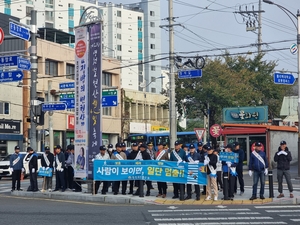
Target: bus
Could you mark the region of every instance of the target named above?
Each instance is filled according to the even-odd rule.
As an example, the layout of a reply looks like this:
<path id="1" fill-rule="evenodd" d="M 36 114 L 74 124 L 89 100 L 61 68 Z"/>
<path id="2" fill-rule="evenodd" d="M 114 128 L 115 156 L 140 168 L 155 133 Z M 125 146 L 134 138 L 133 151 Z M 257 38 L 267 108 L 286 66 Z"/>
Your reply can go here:
<path id="1" fill-rule="evenodd" d="M 127 139 L 127 143 L 130 145 L 134 142 L 141 142 L 145 143 L 152 142 L 155 149 L 157 150 L 157 144 L 160 143 L 166 143 L 170 147 L 170 143 L 169 132 L 150 132 L 148 133 L 134 134 L 130 134 Z M 189 145 L 193 143 L 197 146 L 198 140 L 196 135 L 194 131 L 188 131 L 186 132 L 177 132 L 177 138 L 176 140 L 183 144 Z"/>

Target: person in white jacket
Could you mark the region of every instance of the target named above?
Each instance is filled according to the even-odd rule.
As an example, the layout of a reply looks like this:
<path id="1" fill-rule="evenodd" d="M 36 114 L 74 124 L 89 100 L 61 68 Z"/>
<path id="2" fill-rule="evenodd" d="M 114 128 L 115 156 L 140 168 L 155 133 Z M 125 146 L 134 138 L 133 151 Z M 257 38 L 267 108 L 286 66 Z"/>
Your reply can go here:
<path id="1" fill-rule="evenodd" d="M 217 169 L 216 167 L 217 175 L 217 179 L 218 191 L 219 189 L 221 193 L 223 190 L 222 174 L 222 162 L 220 161 L 219 150 L 215 149 L 213 153 L 216 155 L 217 155 L 218 158 L 217 163 Z"/>
<path id="2" fill-rule="evenodd" d="M 108 154 L 105 146 L 100 146 L 100 153 L 97 154 L 93 160 L 93 161 L 96 160 L 110 160 L 110 158 L 109 154 Z M 107 187 L 108 183 L 107 181 L 103 181 L 103 185 L 101 193 L 104 194 L 106 194 L 106 190 L 108 189 Z M 97 194 L 98 192 L 99 186 L 100 188 L 101 181 L 95 181 L 95 189 L 94 194 Z"/>

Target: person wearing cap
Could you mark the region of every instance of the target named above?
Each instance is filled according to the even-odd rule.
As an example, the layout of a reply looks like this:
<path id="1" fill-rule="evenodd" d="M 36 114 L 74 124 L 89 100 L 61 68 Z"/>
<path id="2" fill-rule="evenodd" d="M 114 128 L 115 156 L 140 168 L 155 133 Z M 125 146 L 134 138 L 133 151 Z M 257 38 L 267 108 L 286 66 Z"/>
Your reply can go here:
<path id="1" fill-rule="evenodd" d="M 128 152 L 126 148 L 126 143 L 122 142 L 121 144 L 122 146 L 122 150 L 126 155 L 127 158 L 129 154 L 129 150 Z"/>
<path id="2" fill-rule="evenodd" d="M 138 147 L 138 143 L 134 142 L 132 143 L 131 144 L 131 151 L 128 156 L 127 159 L 130 160 L 135 160 L 139 152 Z M 130 180 L 129 183 L 130 183 L 129 192 L 128 194 L 133 194 L 134 190 L 133 190 L 135 182 L 137 187 L 138 186 L 137 181 L 134 180 Z"/>
<path id="3" fill-rule="evenodd" d="M 202 141 L 201 143 L 200 141 L 198 144 L 198 152 L 200 155 L 200 163 L 204 163 L 205 157 L 206 155 L 207 157 L 207 149 L 208 145 L 203 145 Z M 203 185 L 203 189 L 202 194 L 205 195 L 206 195 L 206 185 Z"/>
<path id="4" fill-rule="evenodd" d="M 220 148 L 218 148 L 214 150 L 213 153 L 214 154 L 217 156 L 217 169 L 216 167 L 217 175 L 217 180 L 218 190 L 222 192 L 223 190 L 222 174 L 222 161 L 220 161 L 220 155 L 219 157 Z"/>
<path id="5" fill-rule="evenodd" d="M 236 182 L 236 175 L 237 177 L 236 169 L 237 163 L 233 163 L 229 161 L 222 161 L 222 165 L 223 175 L 225 178 L 227 175 L 228 179 L 228 190 L 227 195 L 231 201 L 232 200 L 234 199 L 234 186 Z M 234 145 L 232 144 L 227 144 L 229 145 L 225 146 L 225 152 L 230 153 L 232 153 L 234 150 Z M 225 197 L 225 189 L 223 192 L 223 193 Z"/>
<path id="6" fill-rule="evenodd" d="M 277 170 L 278 190 L 279 194 L 276 198 L 280 198 L 284 197 L 283 190 L 283 176 L 285 177 L 290 194 L 290 198 L 294 198 L 293 191 L 293 186 L 291 180 L 290 167 L 290 163 L 292 160 L 291 152 L 288 149 L 286 141 L 284 141 L 284 140 L 280 142 L 280 145 L 277 152 L 275 153 L 274 157 L 274 161 L 277 162 Z"/>
<path id="7" fill-rule="evenodd" d="M 28 164 L 30 175 L 30 189 L 26 191 L 28 191 L 37 192 L 38 190 L 37 173 L 38 168 L 38 164 L 37 159 L 38 161 L 38 156 L 36 152 L 30 147 L 28 147 L 27 150 L 29 153 L 30 158 L 29 159 Z"/>
<path id="8" fill-rule="evenodd" d="M 55 167 L 56 173 L 55 171 L 56 179 L 56 186 L 54 190 L 52 191 L 57 191 L 61 189 L 62 192 L 64 192 L 66 188 L 65 185 L 64 175 L 65 161 L 65 156 L 63 152 L 62 153 L 61 148 L 58 144 L 58 146 L 56 146 L 56 150 L 55 163 Z"/>
<path id="9" fill-rule="evenodd" d="M 168 151 L 163 148 L 163 143 L 161 142 L 160 141 L 157 145 L 157 149 L 158 149 L 156 153 L 156 160 L 161 160 L 166 161 L 164 160 L 169 160 L 169 158 Z M 158 195 L 156 195 L 156 197 L 160 197 L 161 196 L 162 198 L 166 198 L 167 192 L 167 183 L 165 182 L 157 182 L 158 190 Z"/>
<path id="10" fill-rule="evenodd" d="M 236 141 L 233 145 L 234 148 L 233 152 L 238 154 L 239 156 L 239 160 L 236 167 L 237 177 L 237 179 L 235 179 L 234 189 L 234 193 L 237 193 L 237 180 L 239 181 L 240 189 L 240 195 L 242 196 L 244 193 L 244 187 L 243 170 L 243 164 L 245 155 L 244 150 L 240 148 L 240 144 L 237 142 Z"/>
<path id="11" fill-rule="evenodd" d="M 200 159 L 200 154 L 196 152 L 195 146 L 194 144 L 190 144 L 189 149 L 189 151 L 186 157 L 186 162 L 193 163 L 199 163 Z M 187 200 L 192 198 L 192 184 L 187 184 L 187 197 L 184 199 Z M 197 201 L 200 200 L 200 186 L 196 184 L 193 186 L 195 187 L 196 199 Z"/>
<path id="12" fill-rule="evenodd" d="M 181 143 L 179 141 L 175 141 L 175 149 L 171 152 L 170 157 L 170 161 L 176 161 L 180 162 L 185 161 L 186 157 L 186 153 L 185 152 L 181 147 Z M 178 183 L 173 183 L 173 190 L 174 196 L 171 198 L 174 199 L 179 198 L 180 184 Z M 183 194 L 184 196 L 184 192 L 183 190 Z"/>
<path id="13" fill-rule="evenodd" d="M 197 147 L 197 153 L 199 153 L 200 154 L 203 148 L 203 142 L 198 142 Z"/>
<path id="14" fill-rule="evenodd" d="M 204 161 L 204 165 L 208 166 L 207 167 L 207 181 L 206 192 L 206 196 L 205 200 L 211 200 L 212 198 L 212 188 L 214 192 L 214 201 L 218 200 L 218 195 L 217 179 L 216 167 L 217 161 L 217 157 L 214 153 L 213 155 L 213 150 L 210 146 L 206 146 L 207 154 L 205 157 Z"/>
<path id="15" fill-rule="evenodd" d="M 24 172 L 23 159 L 23 157 L 19 154 L 20 150 L 20 148 L 19 146 L 15 146 L 14 151 L 15 149 L 15 153 L 10 156 L 10 169 L 12 173 L 12 188 L 11 190 L 12 192 L 16 190 L 16 182 L 17 184 L 17 189 L 18 191 L 22 191 L 21 187 L 21 183 L 20 181 L 21 177 L 21 173 Z"/>
<path id="16" fill-rule="evenodd" d="M 100 146 L 99 151 L 100 151 L 95 157 L 92 161 L 97 160 L 110 160 L 110 157 L 106 150 L 107 150 L 105 146 L 103 145 L 104 146 Z M 105 195 L 108 188 L 107 185 L 108 187 L 108 181 L 102 181 L 103 185 L 101 193 Z M 101 183 L 101 181 L 95 181 L 95 187 L 94 194 L 97 194 Z"/>
<path id="17" fill-rule="evenodd" d="M 258 182 L 260 179 L 260 199 L 265 199 L 264 195 L 265 181 L 265 176 L 268 175 L 268 161 L 266 157 L 266 155 L 264 151 L 262 151 L 262 143 L 260 142 L 256 142 L 255 144 L 255 148 L 250 155 L 249 166 L 249 175 L 252 176 L 253 174 L 253 182 L 252 197 L 249 199 L 252 200 L 257 199 L 257 188 Z"/>
<path id="18" fill-rule="evenodd" d="M 126 154 L 122 151 L 122 143 L 118 143 L 114 146 L 116 147 L 116 151 L 113 154 L 111 158 L 111 159 L 116 160 L 126 160 L 127 158 Z M 114 195 L 118 195 L 120 186 L 120 181 L 114 181 L 113 186 L 113 193 Z M 127 183 L 127 179 L 126 181 L 122 181 L 122 195 L 126 195 Z"/>
<path id="19" fill-rule="evenodd" d="M 186 144 L 182 144 L 181 148 L 185 151 L 186 155 L 189 153 L 189 146 Z"/>
<path id="20" fill-rule="evenodd" d="M 148 142 L 147 145 L 147 151 L 150 156 L 152 160 L 155 160 L 155 152 L 154 147 L 152 142 Z"/>
<path id="21" fill-rule="evenodd" d="M 113 145 L 112 144 L 108 144 L 107 149 L 107 151 L 110 157 L 110 159 L 113 153 Z"/>
<path id="22" fill-rule="evenodd" d="M 51 168 L 52 170 L 52 172 L 51 177 L 44 177 L 42 188 L 42 191 L 47 190 L 50 192 L 51 192 L 52 188 L 52 182 L 53 170 L 54 156 L 50 151 L 50 150 L 49 146 L 46 146 L 45 149 L 45 155 L 44 153 L 42 158 L 41 156 L 41 166 L 45 168 L 47 170 Z"/>

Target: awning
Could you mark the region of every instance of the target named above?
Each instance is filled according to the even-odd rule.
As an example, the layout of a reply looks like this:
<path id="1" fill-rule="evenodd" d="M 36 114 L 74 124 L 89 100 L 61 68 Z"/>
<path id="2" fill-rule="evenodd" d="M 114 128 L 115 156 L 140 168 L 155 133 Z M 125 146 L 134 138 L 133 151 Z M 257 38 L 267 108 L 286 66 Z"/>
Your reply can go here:
<path id="1" fill-rule="evenodd" d="M 266 132 L 266 128 L 225 128 L 222 132 L 223 135 L 227 135 L 242 134 L 265 134 Z"/>

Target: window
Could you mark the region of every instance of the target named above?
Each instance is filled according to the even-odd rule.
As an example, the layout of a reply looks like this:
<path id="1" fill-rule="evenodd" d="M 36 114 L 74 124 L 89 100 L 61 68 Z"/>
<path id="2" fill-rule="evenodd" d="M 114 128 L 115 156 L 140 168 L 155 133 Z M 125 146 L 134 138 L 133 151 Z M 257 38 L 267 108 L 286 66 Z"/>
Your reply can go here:
<path id="1" fill-rule="evenodd" d="M 154 22 L 150 22 L 150 27 L 155 27 L 155 23 Z"/>
<path id="2" fill-rule="evenodd" d="M 26 6 L 26 16 L 29 17 L 31 16 L 31 11 L 34 9 L 31 7 Z"/>
<path id="3" fill-rule="evenodd" d="M 80 6 L 80 10 L 84 11 L 85 10 L 85 6 Z"/>
<path id="4" fill-rule="evenodd" d="M 47 75 L 58 76 L 58 62 L 53 60 L 46 59 L 45 62 L 45 74 Z"/>
<path id="5" fill-rule="evenodd" d="M 153 38 L 155 38 L 155 33 L 150 33 L 150 37 Z"/>
<path id="6" fill-rule="evenodd" d="M 154 93 L 156 93 L 156 88 L 151 88 L 151 92 Z"/>
<path id="7" fill-rule="evenodd" d="M 118 51 L 122 51 L 122 45 L 117 45 L 117 49 Z"/>
<path id="8" fill-rule="evenodd" d="M 151 66 L 151 71 L 155 71 L 156 70 L 155 66 Z"/>
<path id="9" fill-rule="evenodd" d="M 53 26 L 54 28 L 53 23 L 49 23 L 45 22 L 45 27 L 48 28 L 53 28 Z"/>
<path id="10" fill-rule="evenodd" d="M 155 55 L 152 55 L 150 56 L 151 60 L 155 60 Z"/>
<path id="11" fill-rule="evenodd" d="M 121 40 L 121 34 L 118 33 L 117 35 L 117 39 Z"/>
<path id="12" fill-rule="evenodd" d="M 111 116 L 112 114 L 112 112 L 111 107 L 105 107 L 102 109 L 103 115 L 107 116 Z"/>
<path id="13" fill-rule="evenodd" d="M 150 11 L 150 16 L 155 16 L 155 12 L 154 11 Z"/>
<path id="14" fill-rule="evenodd" d="M 108 86 L 111 87 L 112 85 L 112 74 L 107 72 L 104 72 L 103 70 L 102 77 L 102 85 Z"/>
<path id="15" fill-rule="evenodd" d="M 52 21 L 53 21 L 53 15 L 54 15 L 53 11 L 45 11 L 45 20 Z"/>
<path id="16" fill-rule="evenodd" d="M 74 20 L 74 16 L 69 15 L 69 17 L 68 15 L 69 20 Z"/>
<path id="17" fill-rule="evenodd" d="M 155 44 L 150 44 L 150 48 L 153 49 L 155 49 Z"/>
<path id="18" fill-rule="evenodd" d="M 117 11 L 117 17 L 121 17 L 122 16 L 121 11 Z"/>
<path id="19" fill-rule="evenodd" d="M 66 78 L 69 79 L 74 79 L 75 75 L 75 66 L 71 64 L 66 64 L 66 76 L 67 74 Z"/>
<path id="20" fill-rule="evenodd" d="M 117 23 L 117 28 L 122 29 L 122 23 L 118 22 Z"/>
<path id="21" fill-rule="evenodd" d="M 142 28 L 138 28 L 138 31 L 142 32 Z"/>
<path id="22" fill-rule="evenodd" d="M 33 5 L 33 0 L 26 0 L 26 3 L 29 4 Z"/>
<path id="23" fill-rule="evenodd" d="M 117 56 L 117 60 L 122 61 L 122 56 Z"/>
<path id="24" fill-rule="evenodd" d="M 141 21 L 142 19 L 142 17 L 138 16 L 138 20 Z"/>
<path id="25" fill-rule="evenodd" d="M 139 75 L 139 80 L 138 78 L 139 82 L 139 83 L 143 83 L 144 79 L 143 80 L 143 75 Z"/>
<path id="26" fill-rule="evenodd" d="M 7 102 L 0 102 L 0 114 L 4 115 L 8 115 L 10 112 L 10 104 Z"/>
<path id="27" fill-rule="evenodd" d="M 53 8 L 53 0 L 46 0 L 45 3 L 45 7 L 52 8 Z"/>
<path id="28" fill-rule="evenodd" d="M 151 82 L 155 82 L 156 81 L 156 77 L 151 77 Z"/>
<path id="29" fill-rule="evenodd" d="M 70 3 L 68 4 L 68 8 L 74 8 L 74 4 Z"/>
<path id="30" fill-rule="evenodd" d="M 27 25 L 30 25 L 31 20 L 29 19 L 27 19 L 26 22 Z"/>

